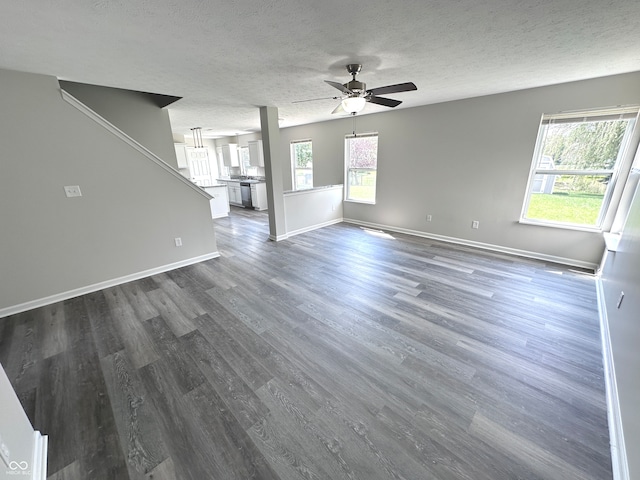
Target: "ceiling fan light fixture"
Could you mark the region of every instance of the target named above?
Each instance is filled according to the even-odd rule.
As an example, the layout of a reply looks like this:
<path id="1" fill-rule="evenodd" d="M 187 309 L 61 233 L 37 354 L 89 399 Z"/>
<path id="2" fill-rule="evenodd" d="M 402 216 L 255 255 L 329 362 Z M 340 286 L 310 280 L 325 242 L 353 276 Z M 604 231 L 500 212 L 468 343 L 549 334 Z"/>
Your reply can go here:
<path id="1" fill-rule="evenodd" d="M 359 97 L 348 97 L 342 100 L 342 107 L 346 112 L 351 113 L 357 113 L 361 111 L 365 106 L 366 102 L 366 98 L 357 96 Z"/>

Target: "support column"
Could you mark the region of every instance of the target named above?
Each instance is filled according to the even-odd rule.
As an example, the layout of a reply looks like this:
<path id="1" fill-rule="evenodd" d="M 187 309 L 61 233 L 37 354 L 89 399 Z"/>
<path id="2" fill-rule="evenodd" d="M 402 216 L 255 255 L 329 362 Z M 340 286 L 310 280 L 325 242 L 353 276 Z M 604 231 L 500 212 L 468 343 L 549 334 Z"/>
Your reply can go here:
<path id="1" fill-rule="evenodd" d="M 276 241 L 287 239 L 284 209 L 283 186 L 283 160 L 280 151 L 280 138 L 278 120 L 278 109 L 275 107 L 266 107 L 260 107 L 260 116 L 264 158 L 268 205 L 269 228 L 270 232 L 269 239 Z"/>

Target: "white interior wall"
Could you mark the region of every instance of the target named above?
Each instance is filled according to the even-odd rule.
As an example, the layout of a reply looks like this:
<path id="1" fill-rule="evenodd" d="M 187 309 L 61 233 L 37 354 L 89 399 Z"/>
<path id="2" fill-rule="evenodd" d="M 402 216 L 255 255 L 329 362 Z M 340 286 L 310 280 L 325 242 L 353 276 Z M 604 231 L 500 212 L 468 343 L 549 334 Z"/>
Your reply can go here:
<path id="1" fill-rule="evenodd" d="M 180 181 L 81 113 L 62 99 L 55 77 L 0 70 L 0 158 L 3 164 L 0 179 L 0 220 L 3 236 L 0 249 L 0 313 L 18 305 L 140 272 L 204 256 L 216 255 L 217 249 L 208 199 Z M 79 185 L 84 196 L 76 198 L 65 198 L 64 185 Z M 182 237 L 183 246 L 179 248 L 174 245 L 174 237 Z"/>
<path id="2" fill-rule="evenodd" d="M 356 116 L 356 133 L 379 132 L 377 205 L 346 202 L 344 206 L 345 219 L 392 227 L 522 251 L 586 266 L 597 266 L 602 256 L 604 242 L 601 234 L 597 233 L 518 224 L 528 178 L 541 114 L 640 103 L 640 72 L 399 110 Z M 289 145 L 291 141 L 309 138 L 313 141 L 314 186 L 343 183 L 344 174 L 344 137 L 354 131 L 353 117 L 333 121 L 281 129 L 282 153 L 290 164 Z M 292 188 L 291 173 L 286 168 L 282 175 L 286 191 Z M 480 221 L 480 229 L 471 229 L 472 220 Z M 427 214 L 432 215 L 432 222 L 426 222 Z M 383 109 L 368 104 L 367 109 Z"/>
<path id="3" fill-rule="evenodd" d="M 640 413 L 638 406 L 640 395 L 640 233 L 640 187 L 638 187 L 622 235 L 617 252 L 609 252 L 602 273 L 602 279 L 613 359 L 624 441 L 626 448 L 630 479 L 640 478 L 640 457 L 634 454 L 640 444 Z M 624 292 L 624 299 L 618 309 L 617 305 L 621 292 Z"/>

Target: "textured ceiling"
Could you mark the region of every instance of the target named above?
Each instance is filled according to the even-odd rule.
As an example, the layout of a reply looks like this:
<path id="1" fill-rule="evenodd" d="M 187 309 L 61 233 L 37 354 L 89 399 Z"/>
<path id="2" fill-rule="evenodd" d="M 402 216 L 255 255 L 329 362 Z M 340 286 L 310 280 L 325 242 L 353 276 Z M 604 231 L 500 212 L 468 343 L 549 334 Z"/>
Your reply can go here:
<path id="1" fill-rule="evenodd" d="M 370 88 L 413 80 L 419 91 L 387 95 L 405 102 L 399 108 L 640 70 L 640 0 L 367 0 L 234 0 L 4 0 L 0 8 L 0 68 L 54 75 L 64 80 L 184 97 L 168 107 L 175 133 L 189 133 L 189 127 L 202 126 L 205 136 L 228 135 L 259 130 L 258 106 L 278 106 L 282 127 L 331 119 L 336 100 L 295 103 L 291 101 L 335 96 L 339 92 L 322 81 L 326 79 L 344 83 L 350 79 L 344 67 L 348 63 L 363 63 L 363 69 L 358 78 Z M 386 107 L 368 104 L 362 114 L 386 111 Z"/>

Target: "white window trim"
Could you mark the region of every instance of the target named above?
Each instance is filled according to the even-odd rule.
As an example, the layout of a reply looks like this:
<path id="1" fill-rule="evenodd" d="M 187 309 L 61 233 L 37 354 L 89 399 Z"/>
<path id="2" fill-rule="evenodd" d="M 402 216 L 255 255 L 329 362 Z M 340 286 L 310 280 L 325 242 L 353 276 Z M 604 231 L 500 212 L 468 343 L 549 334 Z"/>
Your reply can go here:
<path id="1" fill-rule="evenodd" d="M 522 224 L 591 232 L 608 232 L 615 218 L 623 192 L 627 183 L 640 138 L 640 127 L 639 123 L 640 113 L 638 105 L 634 105 L 597 110 L 586 110 L 543 115 L 538 130 L 538 134 L 519 221 Z M 625 133 L 614 169 L 610 170 L 549 170 L 536 168 L 540 157 L 543 140 L 540 135 L 540 129 L 544 124 L 555 123 L 571 123 L 590 119 L 594 121 L 615 120 L 625 117 L 635 121 L 632 128 Z M 557 175 L 600 175 L 611 174 L 610 187 L 606 191 L 598 223 L 594 226 L 557 222 L 546 220 L 529 219 L 525 217 L 528 209 L 531 196 L 530 192 L 535 174 L 546 174 Z"/>
<path id="2" fill-rule="evenodd" d="M 347 144 L 346 140 L 355 138 L 374 137 L 378 137 L 378 143 L 379 141 L 379 132 L 370 132 L 366 133 L 345 135 L 344 152 L 344 201 L 354 203 L 369 205 L 375 205 L 377 200 L 377 187 L 378 183 L 376 178 L 375 198 L 373 201 L 348 198 L 350 188 L 349 187 L 349 171 L 350 169 L 347 162 L 348 152 Z M 376 176 L 378 171 L 377 164 L 378 164 L 379 142 L 378 144 L 378 150 L 376 153 L 376 168 L 373 169 L 360 168 L 356 170 L 367 170 L 376 172 Z"/>

